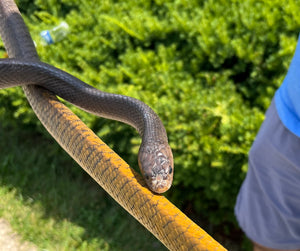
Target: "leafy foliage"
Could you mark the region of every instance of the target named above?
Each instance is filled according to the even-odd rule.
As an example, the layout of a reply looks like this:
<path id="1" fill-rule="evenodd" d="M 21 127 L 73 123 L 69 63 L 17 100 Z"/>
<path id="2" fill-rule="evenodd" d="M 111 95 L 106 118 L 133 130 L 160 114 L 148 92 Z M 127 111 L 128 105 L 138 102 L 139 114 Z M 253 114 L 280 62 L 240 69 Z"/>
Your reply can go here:
<path id="1" fill-rule="evenodd" d="M 174 185 L 168 195 L 176 204 L 184 207 L 188 203 L 192 202 L 196 211 L 211 222 L 215 223 L 234 222 L 233 207 L 238 190 L 247 170 L 247 154 L 273 95 L 283 79 L 294 51 L 300 26 L 300 6 L 298 0 L 283 2 L 278 0 L 272 1 L 177 0 L 173 1 L 152 0 L 140 1 L 124 1 L 112 0 L 94 1 L 56 0 L 40 1 L 18 0 L 19 5 L 34 39 L 37 43 L 37 49 L 42 60 L 63 69 L 90 84 L 104 91 L 118 93 L 138 98 L 148 104 L 159 114 L 167 129 L 171 147 L 173 148 L 176 167 Z M 126 125 L 97 118 L 72 107 L 75 112 L 111 146 L 133 166 L 136 166 L 136 156 L 140 140 L 136 133 Z M 1 90 L 0 102 L 8 108 L 0 110 L 3 118 L 8 123 L 13 123 L 14 118 L 22 119 L 24 123 L 40 127 L 28 106 L 20 89 Z M 68 37 L 61 42 L 50 46 L 43 47 L 38 44 L 40 31 L 54 26 L 63 20 L 69 23 L 71 31 Z"/>

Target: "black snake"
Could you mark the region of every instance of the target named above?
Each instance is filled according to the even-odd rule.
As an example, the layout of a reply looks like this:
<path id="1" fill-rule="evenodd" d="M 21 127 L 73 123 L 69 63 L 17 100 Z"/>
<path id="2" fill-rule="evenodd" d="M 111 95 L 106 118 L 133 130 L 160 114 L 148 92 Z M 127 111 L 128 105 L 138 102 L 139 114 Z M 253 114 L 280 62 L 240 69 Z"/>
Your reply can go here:
<path id="1" fill-rule="evenodd" d="M 28 97 L 33 96 L 35 91 L 33 85 L 41 86 L 80 108 L 97 115 L 107 118 L 124 122 L 134 127 L 140 134 L 142 138 L 142 142 L 139 150 L 138 159 L 140 170 L 149 188 L 156 193 L 162 193 L 169 189 L 172 183 L 174 170 L 172 153 L 168 143 L 166 131 L 161 121 L 156 113 L 148 106 L 139 100 L 126 96 L 103 92 L 88 85 L 71 75 L 50 65 L 40 62 L 32 40 L 21 16 L 15 14 L 16 8 L 13 0 L 0 0 L 0 33 L 7 51 L 10 59 L 0 59 L 0 89 L 17 86 L 22 86 Z"/>

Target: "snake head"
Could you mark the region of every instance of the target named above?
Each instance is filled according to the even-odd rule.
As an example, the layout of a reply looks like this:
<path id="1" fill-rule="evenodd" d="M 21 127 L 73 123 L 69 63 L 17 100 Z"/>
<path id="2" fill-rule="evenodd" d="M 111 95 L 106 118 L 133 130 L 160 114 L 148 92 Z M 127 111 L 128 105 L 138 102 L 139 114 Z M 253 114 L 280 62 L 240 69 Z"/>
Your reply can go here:
<path id="1" fill-rule="evenodd" d="M 171 186 L 173 179 L 174 166 L 173 165 L 173 157 L 171 149 L 167 143 L 155 142 L 147 143 L 149 144 L 142 144 L 140 148 L 138 157 L 139 165 L 141 172 L 149 188 L 154 192 L 158 193 L 162 193 L 168 190 Z"/>

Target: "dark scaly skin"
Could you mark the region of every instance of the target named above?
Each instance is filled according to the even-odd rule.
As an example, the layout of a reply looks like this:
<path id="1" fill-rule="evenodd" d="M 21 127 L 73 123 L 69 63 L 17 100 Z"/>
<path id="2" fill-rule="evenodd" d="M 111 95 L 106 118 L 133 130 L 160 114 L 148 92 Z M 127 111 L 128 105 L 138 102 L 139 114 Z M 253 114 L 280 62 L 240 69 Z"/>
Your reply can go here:
<path id="1" fill-rule="evenodd" d="M 154 192 L 161 193 L 169 189 L 172 183 L 173 175 L 173 160 L 172 153 L 167 140 L 166 132 L 159 117 L 146 105 L 138 100 L 125 96 L 103 92 L 88 85 L 71 75 L 52 66 L 35 60 L 12 59 L 2 59 L 0 62 L 0 89 L 17 86 L 30 85 L 39 85 L 49 90 L 73 104 L 89 112 L 103 117 L 120 121 L 131 125 L 142 135 L 142 141 L 138 158 L 141 171 L 148 185 Z"/>
<path id="2" fill-rule="evenodd" d="M 49 91 L 42 87 L 34 85 L 25 85 L 23 89 L 30 104 L 38 118 L 49 132 L 56 140 L 100 186 L 102 186 L 116 201 L 159 239 L 170 250 L 204 250 L 209 251 L 226 250 L 212 238 L 202 229 L 193 222 L 163 196 L 154 194 L 149 190 L 144 187 L 144 183 L 134 171 L 116 154 L 108 147 L 76 116 L 66 107 Z M 0 0 L 0 32 L 3 39 L 10 58 L 25 59 L 25 61 L 39 60 L 38 59 L 35 49 L 26 27 L 16 6 L 12 0 Z M 146 151 L 140 151 L 140 159 L 148 159 L 147 154 L 145 158 L 144 153 L 149 154 L 156 149 L 164 149 L 154 143 L 144 141 L 146 146 L 151 146 L 150 148 L 140 147 Z M 162 155 L 159 155 L 158 163 L 167 164 Z M 167 145 L 163 143 L 167 150 Z M 156 167 L 153 172 L 157 172 Z"/>
<path id="3" fill-rule="evenodd" d="M 173 180 L 173 158 L 171 150 L 169 146 L 165 129 L 161 121 L 155 112 L 141 101 L 122 95 L 106 93 L 98 90 L 88 85 L 76 78 L 50 65 L 40 62 L 36 52 L 31 38 L 21 17 L 10 13 L 14 7 L 10 0 L 0 0 L 0 19 L 7 19 L 7 22 L 0 22 L 0 32 L 9 56 L 16 59 L 5 59 L 0 61 L 0 89 L 16 86 L 23 86 L 25 93 L 35 92 L 34 85 L 40 85 L 73 104 L 87 111 L 103 117 L 124 122 L 134 127 L 140 134 L 142 138 L 142 143 L 139 150 L 138 159 L 140 169 L 149 188 L 156 193 L 163 193 L 169 189 Z"/>

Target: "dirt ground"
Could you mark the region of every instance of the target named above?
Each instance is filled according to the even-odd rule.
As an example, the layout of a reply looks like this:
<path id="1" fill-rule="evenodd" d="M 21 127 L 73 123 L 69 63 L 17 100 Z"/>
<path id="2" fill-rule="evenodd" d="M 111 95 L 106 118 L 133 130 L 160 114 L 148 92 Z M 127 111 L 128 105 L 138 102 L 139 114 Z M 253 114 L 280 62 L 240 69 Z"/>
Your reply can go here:
<path id="1" fill-rule="evenodd" d="M 0 251 L 37 251 L 39 250 L 34 244 L 27 242 L 22 241 L 20 236 L 12 230 L 12 229 L 9 223 L 4 219 L 0 219 Z"/>

